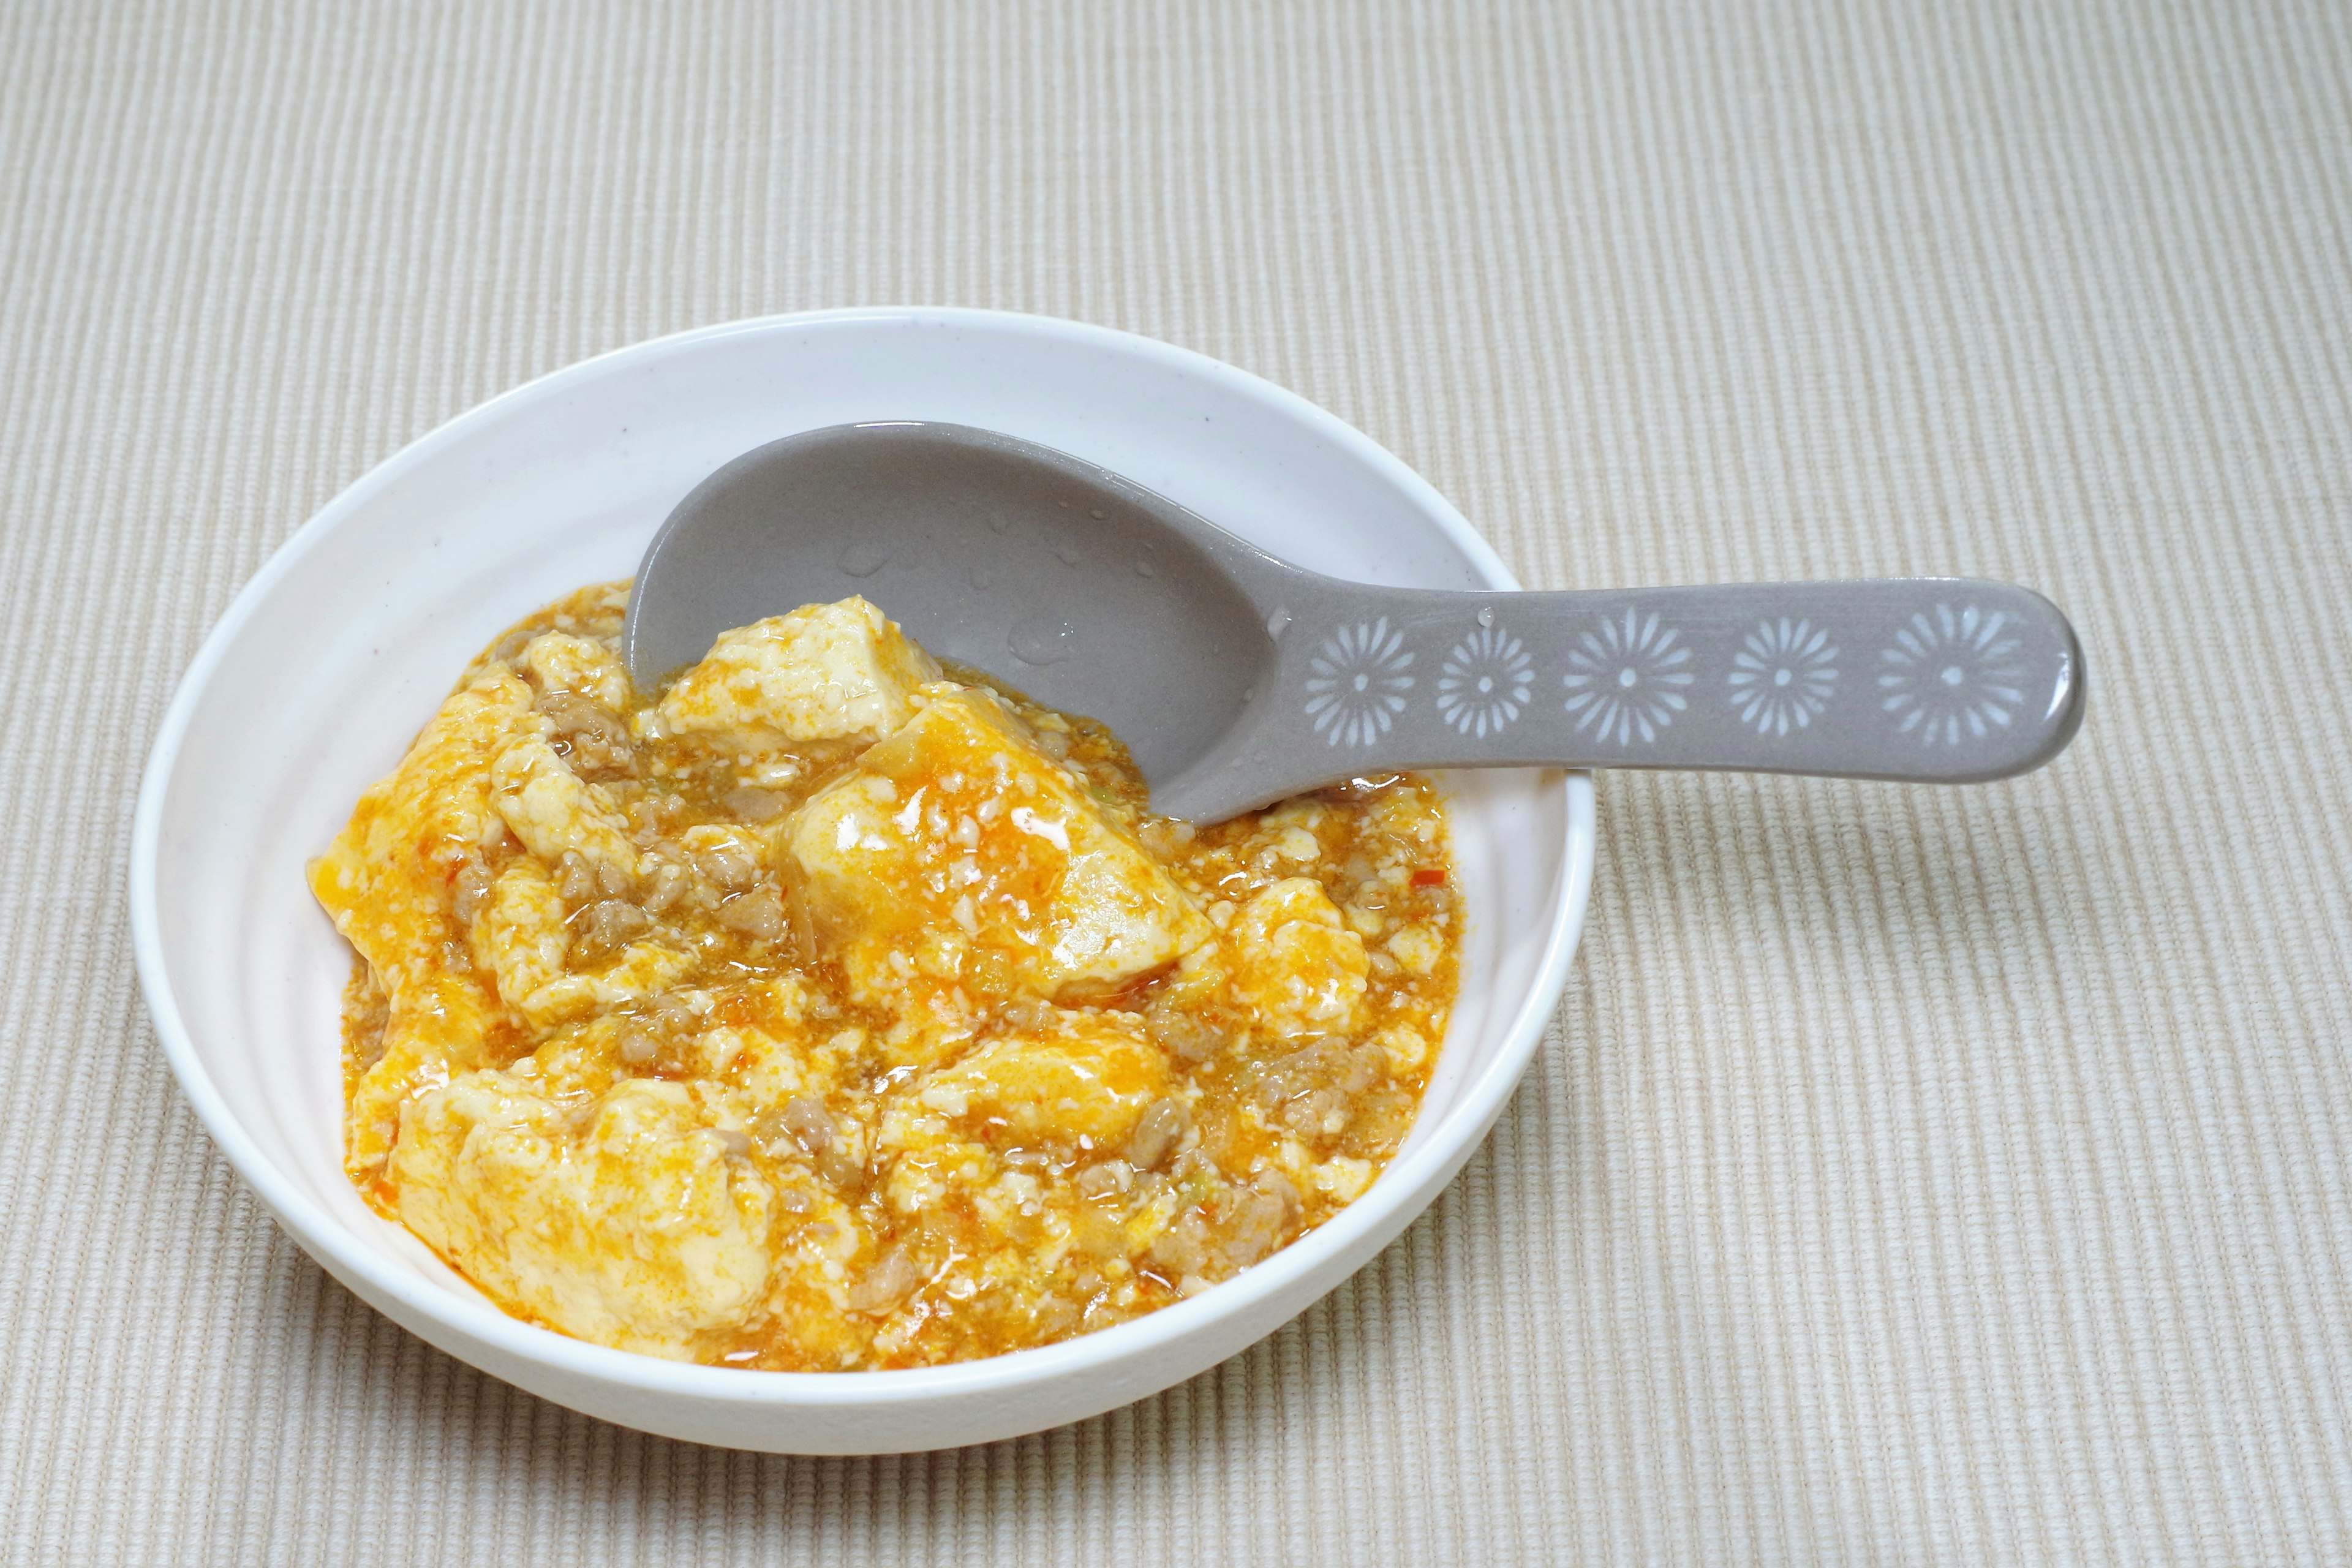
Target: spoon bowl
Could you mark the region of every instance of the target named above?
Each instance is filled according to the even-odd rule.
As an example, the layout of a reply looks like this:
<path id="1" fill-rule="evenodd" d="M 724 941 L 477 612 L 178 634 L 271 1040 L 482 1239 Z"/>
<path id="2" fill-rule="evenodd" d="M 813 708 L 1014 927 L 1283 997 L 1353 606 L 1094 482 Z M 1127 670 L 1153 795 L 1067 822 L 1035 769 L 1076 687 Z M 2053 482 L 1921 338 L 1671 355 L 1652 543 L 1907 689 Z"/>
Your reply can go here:
<path id="1" fill-rule="evenodd" d="M 943 424 L 868 424 L 821 429 L 767 444 L 721 468 L 681 502 L 649 545 L 634 590 L 624 647 L 632 674 L 644 689 L 704 657 L 719 632 L 809 603 L 865 595 L 934 655 L 983 669 L 1052 707 L 1110 721 L 1154 784 L 1177 776 L 1211 750 L 1244 714 L 1270 643 L 1234 555 L 1275 561 L 1163 498 L 1074 458 L 1010 437 Z"/>
<path id="2" fill-rule="evenodd" d="M 1131 749 L 1160 813 L 1207 822 L 1358 774 L 1409 768 L 1521 766 L 1692 768 L 1954 783 L 1996 780 L 2042 765 L 2079 727 L 2084 690 L 2080 643 L 2054 605 L 2016 584 L 1941 578 L 1516 594 L 1376 587 L 1310 572 L 1267 553 L 1178 504 L 1097 466 L 1024 439 L 955 424 L 908 421 L 835 426 L 772 441 L 723 466 L 677 504 L 642 560 L 625 637 L 631 674 L 648 689 L 703 656 L 721 631 L 804 604 L 864 595 L 935 654 L 985 670 L 1052 707 L 1104 721 Z"/>

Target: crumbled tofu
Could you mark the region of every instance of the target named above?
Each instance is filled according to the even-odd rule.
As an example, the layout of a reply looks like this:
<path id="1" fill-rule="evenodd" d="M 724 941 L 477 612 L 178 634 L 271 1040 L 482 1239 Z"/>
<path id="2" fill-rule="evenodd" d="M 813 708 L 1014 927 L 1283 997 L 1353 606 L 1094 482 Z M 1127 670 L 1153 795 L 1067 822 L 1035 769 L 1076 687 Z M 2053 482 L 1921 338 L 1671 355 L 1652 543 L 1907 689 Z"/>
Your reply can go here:
<path id="1" fill-rule="evenodd" d="M 575 1106 L 599 1098 L 629 1074 L 620 1047 L 627 1026 L 623 1019 L 604 1016 L 551 1033 L 530 1055 L 503 1069 L 521 1086 L 536 1093 Z"/>
<path id="2" fill-rule="evenodd" d="M 667 734 L 703 733 L 727 736 L 745 750 L 771 749 L 786 742 L 835 739 L 874 742 L 904 724 L 912 712 L 911 696 L 918 687 L 940 679 L 939 666 L 867 601 L 855 596 L 834 604 L 812 605 L 723 633 L 707 658 L 679 677 L 652 710 L 652 728 Z"/>
<path id="3" fill-rule="evenodd" d="M 567 973 L 538 987 L 520 1005 L 526 1016 L 541 1026 L 604 1011 L 656 994 L 677 984 L 694 967 L 692 955 L 656 942 L 637 942 L 624 949 L 617 960 L 602 971 Z"/>
<path id="4" fill-rule="evenodd" d="M 851 1065 L 864 1042 L 863 1032 L 855 1028 L 821 1030 L 812 1026 L 803 989 L 796 977 L 785 976 L 769 984 L 767 1005 L 758 1010 L 756 1021 L 712 1029 L 700 1038 L 698 1053 L 707 1071 L 723 1073 L 753 1104 L 779 1107 L 800 1096 L 820 1095 L 851 1076 Z M 723 1045 L 713 1037 L 721 1035 L 732 1037 Z"/>
<path id="5" fill-rule="evenodd" d="M 1428 974 L 1442 959 L 1445 950 L 1443 939 L 1426 924 L 1414 923 L 1402 928 L 1384 943 L 1385 949 L 1407 973 L 1418 975 Z"/>
<path id="6" fill-rule="evenodd" d="M 1398 1024 L 1376 1033 L 1371 1041 L 1384 1052 L 1391 1075 L 1401 1079 L 1406 1078 L 1419 1070 L 1426 1060 L 1430 1051 L 1429 1040 L 1410 1024 Z"/>
<path id="7" fill-rule="evenodd" d="M 403 1221 L 457 1268 L 551 1327 L 593 1342 L 678 1360 L 692 1356 L 702 1335 L 741 1322 L 765 1297 L 772 1260 L 770 1236 L 774 1190 L 751 1163 L 733 1157 L 684 1085 L 651 1080 L 624 1081 L 601 1099 L 576 1134 L 563 1107 L 503 1073 L 478 1071 L 429 1091 L 406 1109 L 389 1167 Z"/>
<path id="8" fill-rule="evenodd" d="M 486 987 L 470 975 L 444 974 L 409 984 L 392 998 L 381 1058 L 362 1076 L 352 1095 L 345 1149 L 346 1171 L 363 1184 L 377 1175 L 394 1144 L 404 1103 L 420 1092 L 485 1063 L 485 1046 L 499 1013 Z"/>
<path id="9" fill-rule="evenodd" d="M 1025 1027 L 983 1040 L 952 1064 L 926 1075 L 908 1097 L 914 1104 L 970 1127 L 1000 1122 L 1015 1142 L 1090 1140 L 1106 1149 L 1125 1140 L 1148 1105 L 1168 1087 L 1168 1065 L 1164 1054 L 1144 1036 L 1141 1020 L 1129 1014 L 1055 1010 Z M 906 1131 L 886 1128 L 885 1142 L 911 1142 Z"/>
<path id="10" fill-rule="evenodd" d="M 1274 1040 L 1349 1032 L 1357 1026 L 1370 967 L 1362 939 L 1348 927 L 1321 886 L 1311 879 L 1291 878 L 1271 884 L 1240 909 L 1225 938 L 1235 995 L 1255 1011 L 1260 1030 Z"/>
<path id="11" fill-rule="evenodd" d="M 552 866 L 569 851 L 577 852 L 592 864 L 634 879 L 639 872 L 642 858 L 628 836 L 628 822 L 604 787 L 581 780 L 544 739 L 535 735 L 514 742 L 499 755 L 490 772 L 498 814 L 531 853 Z"/>
<path id="12" fill-rule="evenodd" d="M 1340 1204 L 1352 1202 L 1369 1188 L 1378 1171 L 1370 1162 L 1356 1157 L 1339 1156 L 1313 1165 L 1307 1171 L 1308 1186 Z"/>
<path id="13" fill-rule="evenodd" d="M 470 945 L 475 963 L 494 974 L 499 994 L 509 1008 L 524 1014 L 532 996 L 562 975 L 570 941 L 564 903 L 552 879 L 538 862 L 525 856 L 513 860 L 498 877 L 472 929 Z"/>
<path id="14" fill-rule="evenodd" d="M 1321 854 L 1320 845 L 1315 835 L 1303 826 L 1292 826 L 1284 829 L 1276 841 L 1275 847 L 1276 855 L 1282 859 L 1299 864 L 1312 864 Z"/>
<path id="15" fill-rule="evenodd" d="M 1031 995 L 1059 1000 L 1107 994 L 1169 965 L 1214 935 L 1191 898 L 1126 833 L 1112 824 L 990 695 L 941 685 L 929 689 L 927 706 L 900 731 L 866 752 L 855 770 L 812 798 L 788 823 L 782 838 L 785 871 L 824 944 L 841 958 L 854 993 L 879 1006 L 902 1000 L 913 973 L 927 973 L 980 996 Z"/>
<path id="16" fill-rule="evenodd" d="M 486 678 L 450 697 L 417 737 L 395 772 L 363 793 L 348 824 L 309 870 L 313 892 L 396 1001 L 402 980 L 413 972 L 438 969 L 437 947 L 457 932 L 450 927 L 450 881 L 469 855 L 503 841 L 506 827 L 492 801 L 491 763 L 509 746 L 539 733 L 528 686 L 509 675 Z"/>
<path id="17" fill-rule="evenodd" d="M 520 738 L 538 734 L 530 688 L 509 674 L 488 676 L 450 697 L 421 732 L 394 773 L 364 792 L 345 828 L 309 869 L 311 890 L 371 968 L 389 1010 L 381 1055 L 353 1087 L 346 1150 L 347 1167 L 357 1179 L 372 1178 L 391 1144 L 399 1103 L 418 1088 L 481 1063 L 483 1038 L 499 1010 L 488 988 L 472 974 L 452 971 L 448 954 L 467 935 L 452 912 L 452 882 L 472 856 L 505 839 L 506 827 L 493 805 L 490 770 L 493 760 Z"/>
<path id="18" fill-rule="evenodd" d="M 617 656 L 601 641 L 562 632 L 547 632 L 532 639 L 521 653 L 520 663 L 542 692 L 571 692 L 618 713 L 626 710 L 633 688 L 626 671 Z"/>

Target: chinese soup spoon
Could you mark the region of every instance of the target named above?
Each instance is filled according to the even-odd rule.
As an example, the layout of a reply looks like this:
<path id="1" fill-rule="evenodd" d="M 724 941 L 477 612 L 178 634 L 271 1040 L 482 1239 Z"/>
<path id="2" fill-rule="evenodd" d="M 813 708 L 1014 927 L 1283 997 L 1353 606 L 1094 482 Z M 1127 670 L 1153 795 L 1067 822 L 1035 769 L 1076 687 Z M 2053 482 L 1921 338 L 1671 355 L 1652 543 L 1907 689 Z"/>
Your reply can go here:
<path id="1" fill-rule="evenodd" d="M 979 667 L 1053 708 L 1104 721 L 1129 746 L 1151 786 L 1154 811 L 1204 823 L 1353 776 L 1409 769 L 1527 766 L 1726 770 L 1938 783 L 1986 782 L 2033 770 L 2063 750 L 2081 721 L 2084 658 L 2070 624 L 2049 600 L 2011 584 L 1940 578 L 1514 593 L 1387 588 L 1326 576 L 1277 559 L 1163 497 L 1076 458 L 1003 435 L 944 423 L 837 426 L 769 443 L 722 467 L 678 504 L 644 556 L 628 614 L 625 651 L 644 688 L 704 656 L 719 632 L 807 603 L 865 595 L 936 655 Z"/>

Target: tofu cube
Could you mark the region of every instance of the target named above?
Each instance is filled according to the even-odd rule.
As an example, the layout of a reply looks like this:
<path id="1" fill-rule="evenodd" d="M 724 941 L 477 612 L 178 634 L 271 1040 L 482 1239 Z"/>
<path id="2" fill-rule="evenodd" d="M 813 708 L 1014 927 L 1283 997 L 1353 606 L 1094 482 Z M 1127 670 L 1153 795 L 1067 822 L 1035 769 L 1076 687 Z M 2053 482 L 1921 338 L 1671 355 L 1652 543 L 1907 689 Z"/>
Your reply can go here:
<path id="1" fill-rule="evenodd" d="M 793 742 L 840 740 L 871 742 L 902 726 L 914 711 L 909 698 L 916 688 L 941 678 L 938 665 L 869 602 L 856 596 L 836 603 L 807 606 L 721 634 L 708 657 L 677 679 L 652 712 L 653 726 L 665 734 L 709 733 L 747 751 L 771 750 Z"/>
<path id="2" fill-rule="evenodd" d="M 352 1095 L 348 1123 L 347 1169 L 363 1183 L 375 1177 L 395 1134 L 399 1107 L 417 1088 L 481 1064 L 484 1037 L 499 1015 L 498 999 L 480 979 L 448 963 L 449 948 L 467 936 L 453 911 L 453 880 L 462 865 L 506 837 L 492 778 L 495 760 L 521 741 L 539 742 L 530 687 L 509 673 L 485 677 L 450 697 L 423 730 L 394 772 L 362 795 L 347 826 L 309 869 L 310 888 L 337 927 L 370 965 L 390 1011 L 381 1056 L 363 1074 Z"/>
<path id="3" fill-rule="evenodd" d="M 405 1108 L 388 1171 L 404 1224 L 492 1294 L 553 1328 L 594 1342 L 675 1359 L 691 1358 L 702 1335 L 738 1324 L 762 1303 L 772 1272 L 773 1189 L 750 1163 L 736 1158 L 685 1085 L 645 1079 L 625 1081 L 600 1098 L 577 1131 L 566 1107 L 505 1073 L 476 1071 L 429 1090 Z"/>
<path id="4" fill-rule="evenodd" d="M 1257 1033 L 1275 1041 L 1352 1033 L 1360 1022 L 1370 965 L 1362 939 L 1348 926 L 1320 884 L 1309 878 L 1283 879 L 1262 890 L 1241 908 L 1224 936 L 1233 994 L 1255 1015 Z"/>
<path id="5" fill-rule="evenodd" d="M 1097 1149 L 1111 1150 L 1128 1139 L 1146 1107 L 1168 1087 L 1166 1056 L 1143 1035 L 1140 1020 L 1126 1014 L 1056 1010 L 1038 1023 L 983 1040 L 950 1065 L 929 1073 L 909 1096 L 911 1102 L 971 1129 L 996 1122 L 1017 1143 L 1088 1139 Z"/>
<path id="6" fill-rule="evenodd" d="M 469 944 L 476 966 L 491 973 L 503 1004 L 519 1014 L 524 1013 L 531 996 L 563 975 L 571 935 L 567 924 L 567 910 L 553 880 L 535 859 L 519 857 L 499 874 L 471 928 Z"/>
<path id="7" fill-rule="evenodd" d="M 1107 818 L 1067 772 L 1038 748 L 1024 725 L 986 691 L 944 685 L 926 689 L 922 710 L 896 733 L 869 749 L 854 770 L 814 795 L 786 823 L 782 841 L 785 875 L 821 945 L 840 960 L 855 994 L 871 1005 L 891 1008 L 915 1001 L 926 986 L 954 986 L 973 998 L 1099 999 L 1161 969 L 1215 935 L 1197 906 L 1128 833 Z"/>
<path id="8" fill-rule="evenodd" d="M 395 999 L 406 983 L 437 975 L 441 945 L 462 932 L 451 917 L 451 879 L 467 858 L 503 840 L 507 830 L 496 806 L 491 775 L 494 761 L 520 740 L 538 737 L 530 689 L 520 679 L 490 676 L 451 696 L 421 732 L 395 771 L 363 793 L 347 826 L 308 870 L 312 891 L 341 932 L 375 969 L 380 984 Z"/>
<path id="9" fill-rule="evenodd" d="M 578 851 L 592 864 L 633 879 L 640 872 L 642 858 L 628 836 L 629 821 L 603 785 L 583 781 L 542 737 L 533 735 L 514 742 L 500 753 L 491 771 L 494 801 L 499 815 L 517 837 L 532 854 L 550 866 L 559 864 L 567 851 Z"/>

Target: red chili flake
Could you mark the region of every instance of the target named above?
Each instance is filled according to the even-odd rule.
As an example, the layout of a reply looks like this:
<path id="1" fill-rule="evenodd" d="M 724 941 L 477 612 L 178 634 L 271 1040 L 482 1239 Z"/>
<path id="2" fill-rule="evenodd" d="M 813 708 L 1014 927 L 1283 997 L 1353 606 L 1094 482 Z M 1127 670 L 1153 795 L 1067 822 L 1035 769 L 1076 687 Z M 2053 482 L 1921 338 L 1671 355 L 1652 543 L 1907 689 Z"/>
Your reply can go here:
<path id="1" fill-rule="evenodd" d="M 1412 885 L 1416 888 L 1423 888 L 1441 886 L 1448 881 L 1448 872 L 1443 868 L 1424 868 L 1413 871 L 1411 879 Z"/>

